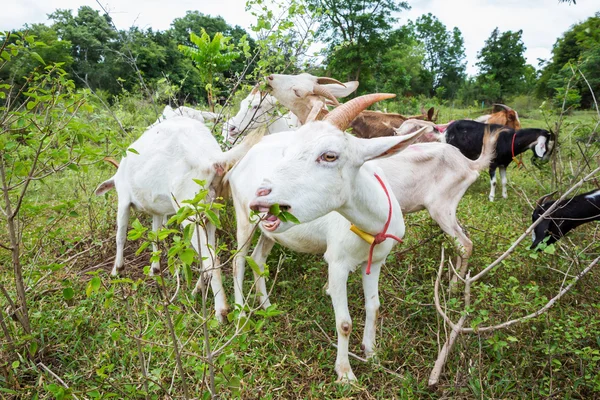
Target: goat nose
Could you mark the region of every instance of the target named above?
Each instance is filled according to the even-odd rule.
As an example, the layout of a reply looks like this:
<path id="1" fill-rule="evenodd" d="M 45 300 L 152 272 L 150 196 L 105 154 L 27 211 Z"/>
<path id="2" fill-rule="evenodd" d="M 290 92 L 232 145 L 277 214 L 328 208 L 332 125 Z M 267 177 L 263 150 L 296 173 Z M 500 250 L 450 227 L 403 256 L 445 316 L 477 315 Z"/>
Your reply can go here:
<path id="1" fill-rule="evenodd" d="M 258 197 L 266 196 L 271 193 L 271 189 L 269 188 L 262 187 L 257 190 L 256 195 Z"/>
<path id="2" fill-rule="evenodd" d="M 270 75 L 266 78 L 271 81 L 274 79 L 274 76 L 272 75 Z"/>
<path id="3" fill-rule="evenodd" d="M 232 132 L 236 130 L 236 127 L 234 126 L 230 126 L 229 129 L 230 132 Z"/>

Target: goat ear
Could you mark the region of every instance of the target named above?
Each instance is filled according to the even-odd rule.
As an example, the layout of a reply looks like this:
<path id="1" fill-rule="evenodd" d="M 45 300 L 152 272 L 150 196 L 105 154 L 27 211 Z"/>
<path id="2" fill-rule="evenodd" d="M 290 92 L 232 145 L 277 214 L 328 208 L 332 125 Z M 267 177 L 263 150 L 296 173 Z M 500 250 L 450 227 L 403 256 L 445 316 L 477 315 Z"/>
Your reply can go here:
<path id="1" fill-rule="evenodd" d="M 434 112 L 434 107 L 432 107 L 428 110 L 427 115 L 427 117 L 429 121 L 432 121 L 433 120 Z"/>
<path id="2" fill-rule="evenodd" d="M 338 98 L 342 98 L 347 96 L 352 93 L 358 88 L 359 82 L 357 81 L 353 81 L 349 82 L 346 82 L 344 87 L 337 84 L 326 84 L 320 85 L 323 87 L 330 93 L 334 96 Z"/>
<path id="3" fill-rule="evenodd" d="M 514 121 L 516 120 L 516 116 L 515 112 L 511 110 L 507 114 L 507 119 L 510 121 Z"/>
<path id="4" fill-rule="evenodd" d="M 547 151 L 546 143 L 547 139 L 543 136 L 539 136 L 537 142 L 537 143 L 534 148 L 534 151 L 537 156 L 541 158 L 545 155 Z"/>
<path id="5" fill-rule="evenodd" d="M 115 184 L 113 179 L 112 178 L 106 181 L 105 181 L 98 186 L 95 191 L 95 195 L 98 196 L 102 195 L 110 190 L 115 187 Z"/>
<path id="6" fill-rule="evenodd" d="M 539 206 L 546 202 L 546 201 L 551 200 L 551 197 L 555 195 L 558 191 L 556 190 L 551 193 L 543 196 L 536 201 L 536 206 Z"/>
<path id="7" fill-rule="evenodd" d="M 295 96 L 299 98 L 303 98 L 307 96 L 308 94 L 312 94 L 313 93 L 309 93 L 306 89 L 299 87 L 296 86 L 292 87 L 292 89 L 293 93 L 294 91 Z"/>
<path id="8" fill-rule="evenodd" d="M 425 131 L 427 127 L 424 127 L 411 134 L 399 136 L 385 137 L 369 139 L 357 139 L 363 141 L 364 145 L 361 146 L 362 158 L 364 162 L 375 159 L 389 157 L 405 149 L 419 138 Z"/>

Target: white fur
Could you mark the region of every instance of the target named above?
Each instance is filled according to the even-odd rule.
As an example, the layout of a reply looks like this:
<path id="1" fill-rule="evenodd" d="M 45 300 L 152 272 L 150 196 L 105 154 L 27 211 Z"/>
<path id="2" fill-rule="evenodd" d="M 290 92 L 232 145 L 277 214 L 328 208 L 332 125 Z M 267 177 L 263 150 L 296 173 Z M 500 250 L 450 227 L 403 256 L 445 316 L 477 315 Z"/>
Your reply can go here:
<path id="1" fill-rule="evenodd" d="M 157 231 L 164 222 L 167 216 L 173 214 L 183 205 L 182 201 L 193 198 L 200 188 L 192 179 L 204 180 L 209 188 L 215 179 L 217 171 L 215 165 L 232 163 L 240 159 L 249 148 L 243 144 L 224 154 L 209 130 L 202 122 L 186 117 L 171 116 L 158 125 L 150 128 L 137 140 L 130 145 L 138 154 L 129 152 L 121 161 L 116 174 L 110 179 L 101 184 L 95 194 L 102 194 L 115 185 L 118 195 L 116 254 L 112 275 L 116 275 L 124 266 L 123 251 L 126 238 L 130 205 L 153 216 L 152 230 Z M 206 220 L 206 232 L 199 226 L 201 254 L 206 258 L 202 263 L 207 276 L 212 276 L 211 283 L 215 299 L 216 315 L 221 321 L 227 312 L 227 304 L 222 285 L 221 272 L 214 255 L 215 237 L 215 227 Z M 153 262 L 151 272 L 156 273 L 160 271 L 159 262 Z M 197 248 L 196 229 L 191 243 Z M 207 201 L 215 200 L 213 188 Z M 183 226 L 187 225 L 191 221 L 184 221 Z"/>
<path id="2" fill-rule="evenodd" d="M 584 196 L 588 199 L 594 199 L 596 197 L 600 196 L 600 190 L 598 190 L 594 192 L 586 196 Z"/>
<path id="3" fill-rule="evenodd" d="M 239 112 L 223 124 L 222 130 L 222 134 L 225 141 L 231 143 L 235 143 L 244 132 L 248 132 L 261 126 L 267 125 L 267 134 L 285 131 L 293 130 L 300 126 L 298 119 L 293 113 L 288 113 L 282 116 L 277 114 L 277 100 L 272 96 L 268 94 L 262 95 L 258 90 L 252 92 L 241 102 Z"/>
<path id="4" fill-rule="evenodd" d="M 199 121 L 203 123 L 207 120 L 215 120 L 218 118 L 218 114 L 210 112 L 198 110 L 185 106 L 181 106 L 176 109 L 172 109 L 169 105 L 166 105 L 162 113 L 157 120 L 157 121 L 148 127 L 149 128 L 153 127 L 162 122 L 168 119 L 180 116 L 187 117 Z"/>
<path id="5" fill-rule="evenodd" d="M 325 122 L 314 122 L 294 132 L 277 133 L 266 137 L 252 149 L 228 175 L 238 222 L 238 243 L 244 245 L 236 255 L 234 267 L 236 303 L 243 304 L 242 282 L 245 265 L 244 257 L 248 250 L 252 227 L 248 220 L 250 204 L 267 206 L 274 203 L 290 206 L 290 210 L 301 222 L 300 226 L 284 221 L 273 231 L 267 230 L 265 220 L 260 225 L 262 234 L 253 256 L 261 267 L 275 241 L 298 252 L 323 254 L 329 266 L 329 292 L 334 308 L 338 338 L 338 352 L 335 366 L 339 379 L 355 379 L 348 358 L 348 341 L 351 328 L 351 321 L 347 304 L 346 284 L 349 273 L 361 264 L 365 297 L 366 317 L 363 345 L 367 356 L 374 354 L 376 313 L 379 307 L 378 280 L 381 265 L 394 244 L 390 239 L 375 247 L 371 275 L 365 274 L 369 245 L 349 230 L 351 222 L 363 230 L 375 234 L 382 230 L 388 215 L 388 202 L 383 190 L 374 176 L 375 171 L 385 180 L 385 175 L 375 161 L 364 162 L 379 156 L 396 145 L 396 153 L 406 146 L 414 136 L 395 137 L 372 139 L 359 139 L 341 132 Z M 400 237 L 404 234 L 404 225 L 399 205 L 392 195 L 393 217 L 388 232 Z M 264 280 L 259 280 L 257 285 L 264 307 L 269 306 Z M 320 159 L 321 155 L 329 151 L 340 155 L 336 162 L 328 163 Z"/>
<path id="6" fill-rule="evenodd" d="M 534 150 L 537 156 L 541 158 L 545 155 L 547 150 L 546 143 L 547 139 L 543 136 L 539 136 L 535 145 Z"/>
<path id="7" fill-rule="evenodd" d="M 326 110 L 325 106 L 326 100 L 322 97 L 314 94 L 315 86 L 318 86 L 318 78 L 305 72 L 304 74 L 294 75 L 273 74 L 268 76 L 267 82 L 271 89 L 272 95 L 282 104 L 298 117 L 301 124 L 305 124 L 307 120 L 314 119 L 321 110 Z M 355 91 L 358 86 L 358 81 L 347 82 L 343 86 L 336 84 L 326 84 L 320 85 L 331 93 L 335 97 L 344 97 Z"/>

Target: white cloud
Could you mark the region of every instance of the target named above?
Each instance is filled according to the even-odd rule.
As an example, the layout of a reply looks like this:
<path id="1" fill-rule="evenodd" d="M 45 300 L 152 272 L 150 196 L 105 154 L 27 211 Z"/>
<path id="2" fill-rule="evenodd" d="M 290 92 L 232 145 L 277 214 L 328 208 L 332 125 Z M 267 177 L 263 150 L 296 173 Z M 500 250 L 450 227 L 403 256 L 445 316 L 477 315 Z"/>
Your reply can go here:
<path id="1" fill-rule="evenodd" d="M 584 20 L 600 10 L 600 4 L 596 1 L 579 0 L 577 5 L 570 5 L 551 0 L 415 0 L 409 2 L 412 7 L 411 11 L 399 13 L 400 23 L 404 23 L 409 19 L 413 20 L 426 13 L 432 13 L 450 29 L 456 26 L 460 29 L 465 40 L 468 74 L 476 74 L 476 69 L 477 54 L 494 28 L 498 27 L 501 31 L 522 29 L 524 42 L 527 48 L 525 55 L 529 63 L 538 66 L 537 58 L 550 58 L 552 46 L 558 37 L 572 25 Z M 102 4 L 108 9 L 118 29 L 125 29 L 133 25 L 145 28 L 152 27 L 155 31 L 168 29 L 173 19 L 184 16 L 187 10 L 197 10 L 205 14 L 223 16 L 228 23 L 248 28 L 255 18 L 245 11 L 245 0 L 171 0 L 167 2 L 163 0 L 134 0 L 122 1 L 101 0 Z M 28 23 L 36 23 L 47 22 L 46 15 L 58 8 L 76 10 L 79 6 L 87 5 L 96 9 L 100 8 L 94 0 L 20 0 L 4 2 L 0 16 L 0 30 L 17 29 Z"/>

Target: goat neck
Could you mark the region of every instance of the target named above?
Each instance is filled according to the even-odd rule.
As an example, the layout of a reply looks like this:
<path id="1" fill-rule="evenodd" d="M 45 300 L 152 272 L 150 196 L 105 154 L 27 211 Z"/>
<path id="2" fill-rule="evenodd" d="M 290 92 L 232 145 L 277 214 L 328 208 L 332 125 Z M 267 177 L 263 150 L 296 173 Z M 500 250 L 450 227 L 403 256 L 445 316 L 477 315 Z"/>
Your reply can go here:
<path id="1" fill-rule="evenodd" d="M 374 235 L 382 231 L 388 218 L 389 210 L 388 198 L 385 193 L 384 189 L 375 177 L 376 169 L 370 164 L 366 164 L 360 169 L 351 185 L 351 194 L 343 205 L 338 210 L 339 213 L 361 230 L 367 233 Z M 392 217 L 390 226 L 391 232 L 397 231 L 402 223 L 402 214 L 398 202 L 391 193 Z M 392 192 L 386 179 L 380 171 L 379 175 L 388 189 L 388 194 Z"/>

